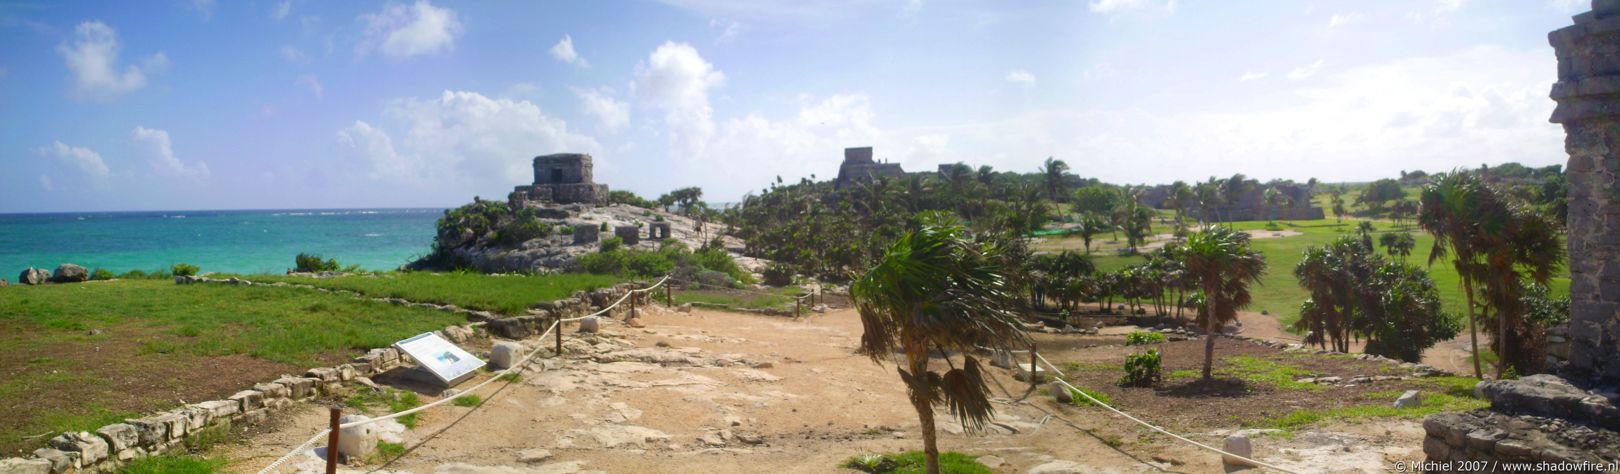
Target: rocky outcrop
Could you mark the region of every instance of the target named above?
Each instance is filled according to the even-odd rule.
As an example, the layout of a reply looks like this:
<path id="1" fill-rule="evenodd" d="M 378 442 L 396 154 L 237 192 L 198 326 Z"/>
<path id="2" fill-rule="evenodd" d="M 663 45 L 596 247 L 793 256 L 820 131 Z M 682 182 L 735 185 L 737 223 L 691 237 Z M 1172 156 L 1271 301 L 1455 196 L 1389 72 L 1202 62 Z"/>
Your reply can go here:
<path id="1" fill-rule="evenodd" d="M 50 274 L 47 270 L 30 267 L 24 270 L 18 277 L 18 283 L 26 285 L 38 285 L 46 283 L 50 280 Z"/>
<path id="2" fill-rule="evenodd" d="M 88 281 L 90 276 L 89 272 L 85 267 L 69 263 L 58 265 L 52 275 L 51 281 L 59 283 L 71 283 Z"/>

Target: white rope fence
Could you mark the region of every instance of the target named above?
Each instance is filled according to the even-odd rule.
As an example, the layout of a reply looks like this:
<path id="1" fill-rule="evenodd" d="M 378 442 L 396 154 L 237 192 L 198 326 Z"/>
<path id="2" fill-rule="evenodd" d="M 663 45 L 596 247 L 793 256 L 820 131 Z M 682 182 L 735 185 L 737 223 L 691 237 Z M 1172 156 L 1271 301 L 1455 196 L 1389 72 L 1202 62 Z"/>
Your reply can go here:
<path id="1" fill-rule="evenodd" d="M 345 429 L 402 417 L 436 407 L 474 393 L 491 383 L 500 380 L 507 375 L 521 370 L 532 358 L 540 353 L 547 346 L 539 345 L 535 349 L 510 367 L 494 373 L 490 378 L 470 388 L 428 404 L 380 417 L 340 424 L 339 429 Z M 552 324 L 536 339 L 543 340 L 554 331 L 560 331 L 560 323 L 576 321 L 601 315 L 609 312 L 635 293 L 647 292 L 657 288 L 669 280 L 671 276 L 666 276 L 655 284 L 646 288 L 629 290 L 615 302 L 592 314 L 573 318 L 560 319 Z M 314 435 L 261 470 L 257 474 L 267 474 L 273 472 L 283 464 L 312 444 L 331 433 L 329 427 Z M 335 456 L 337 453 L 327 453 L 327 456 Z"/>
<path id="2" fill-rule="evenodd" d="M 1093 397 L 1085 391 L 1074 386 L 1065 380 L 1066 376 L 1063 372 L 1036 351 L 1035 356 L 1058 375 L 1058 382 L 1084 397 L 1094 404 L 1130 420 L 1156 431 L 1207 450 L 1247 462 L 1255 466 L 1266 468 L 1289 474 L 1300 474 L 1294 471 L 1228 452 L 1187 438 L 1142 420 L 1102 402 Z"/>

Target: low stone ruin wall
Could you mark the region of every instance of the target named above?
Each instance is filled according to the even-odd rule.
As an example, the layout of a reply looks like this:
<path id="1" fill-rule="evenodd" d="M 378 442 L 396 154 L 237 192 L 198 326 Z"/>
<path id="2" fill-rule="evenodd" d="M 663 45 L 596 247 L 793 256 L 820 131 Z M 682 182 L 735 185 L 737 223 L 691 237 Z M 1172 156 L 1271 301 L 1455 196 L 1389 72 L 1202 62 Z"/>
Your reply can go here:
<path id="1" fill-rule="evenodd" d="M 369 383 L 368 377 L 415 363 L 395 348 L 375 348 L 347 363 L 332 367 L 310 369 L 301 376 L 284 375 L 278 379 L 253 385 L 224 399 L 200 402 L 102 427 L 92 432 L 66 432 L 48 441 L 46 447 L 35 450 L 30 457 L 0 459 L 0 474 L 57 474 L 75 472 L 112 472 L 136 459 L 165 452 L 185 445 L 188 440 L 229 431 L 234 426 L 259 424 L 299 402 L 346 395 L 345 383 Z M 396 298 L 370 298 L 380 302 L 433 308 L 465 315 L 474 324 L 450 326 L 436 333 L 452 342 L 463 343 L 477 336 L 480 329 L 502 338 L 521 339 L 543 332 L 555 319 L 578 317 L 614 303 L 638 284 L 624 283 L 607 288 L 577 292 L 569 298 L 536 304 L 526 316 L 507 317 L 448 305 L 414 302 Z M 251 281 L 234 278 L 226 279 L 186 276 L 176 278 L 177 284 L 216 284 L 255 285 Z M 357 292 L 278 282 L 265 285 L 299 287 L 366 298 Z M 621 317 L 629 312 L 627 301 L 604 316 Z M 633 293 L 640 303 L 646 303 L 646 293 Z"/>
<path id="2" fill-rule="evenodd" d="M 1555 376 L 1542 374 L 1515 380 L 1481 382 L 1475 390 L 1477 396 L 1489 400 L 1493 407 L 1464 413 L 1442 413 L 1427 417 L 1423 424 L 1426 434 L 1423 448 L 1433 472 L 1475 472 L 1488 470 L 1491 463 L 1557 463 L 1542 472 L 1613 472 L 1620 464 L 1620 412 L 1611 397 L 1582 390 Z"/>

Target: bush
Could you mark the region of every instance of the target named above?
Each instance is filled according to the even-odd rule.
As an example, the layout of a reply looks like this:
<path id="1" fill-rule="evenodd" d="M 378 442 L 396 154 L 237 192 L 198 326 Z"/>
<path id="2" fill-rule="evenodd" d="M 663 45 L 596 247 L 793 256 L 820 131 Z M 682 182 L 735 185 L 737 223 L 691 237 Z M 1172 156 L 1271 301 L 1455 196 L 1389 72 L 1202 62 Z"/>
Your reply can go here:
<path id="1" fill-rule="evenodd" d="M 571 226 L 564 226 L 561 230 L 561 234 L 566 235 L 572 235 L 574 232 L 574 228 Z"/>
<path id="2" fill-rule="evenodd" d="M 312 273 L 325 272 L 335 272 L 341 269 L 339 262 L 334 259 L 324 259 L 319 255 L 300 252 L 295 258 L 295 271 L 300 272 Z"/>
<path id="3" fill-rule="evenodd" d="M 770 286 L 780 287 L 792 285 L 794 273 L 790 267 L 782 263 L 771 263 L 763 273 L 764 283 Z"/>
<path id="4" fill-rule="evenodd" d="M 599 231 L 602 232 L 607 232 L 609 231 L 609 227 L 607 222 L 602 222 L 600 225 Z"/>
<path id="5" fill-rule="evenodd" d="M 139 269 L 132 269 L 121 274 L 120 277 L 124 279 L 141 279 L 148 278 L 148 274 L 144 271 Z"/>
<path id="6" fill-rule="evenodd" d="M 1121 386 L 1152 386 L 1161 380 L 1161 360 L 1159 351 L 1155 349 L 1150 349 L 1145 352 L 1127 355 L 1124 364 L 1124 374 L 1120 381 Z"/>
<path id="7" fill-rule="evenodd" d="M 198 266 L 185 263 L 180 263 L 172 266 L 171 272 L 173 276 L 194 276 L 201 270 Z"/>
<path id="8" fill-rule="evenodd" d="M 872 474 L 907 473 L 920 473 L 925 471 L 925 455 L 920 451 L 909 451 L 904 453 L 888 455 L 867 454 L 848 459 L 840 466 Z M 944 451 L 939 454 L 940 473 L 955 474 L 990 474 L 992 470 L 977 461 L 976 457 L 952 451 Z"/>
<path id="9" fill-rule="evenodd" d="M 1077 387 L 1075 388 L 1063 387 L 1070 392 L 1071 400 L 1072 405 L 1084 407 L 1097 406 L 1090 400 L 1094 399 L 1104 404 L 1112 405 L 1111 399 L 1105 394 L 1098 392 Z M 1088 395 L 1092 398 L 1089 399 L 1084 395 Z"/>
<path id="10" fill-rule="evenodd" d="M 622 238 L 616 236 L 602 240 L 599 245 L 599 251 L 602 253 L 610 253 L 619 250 L 624 246 L 624 242 Z"/>
<path id="11" fill-rule="evenodd" d="M 549 236 L 553 230 L 551 225 L 542 223 L 534 216 L 526 216 L 516 220 L 496 231 L 494 240 L 498 243 L 507 246 L 514 246 L 535 239 Z"/>
<path id="12" fill-rule="evenodd" d="M 1126 346 L 1137 345 L 1143 345 L 1153 343 L 1163 342 L 1167 339 L 1162 333 L 1150 331 L 1134 331 L 1126 335 Z"/>
<path id="13" fill-rule="evenodd" d="M 739 289 L 743 287 L 741 283 L 735 280 L 725 273 L 709 270 L 702 270 L 696 274 L 696 281 L 702 285 L 706 285 L 711 288 L 726 288 Z"/>
<path id="14" fill-rule="evenodd" d="M 114 274 L 110 271 L 104 268 L 96 268 L 92 273 L 90 277 L 91 280 L 109 280 L 114 278 Z"/>

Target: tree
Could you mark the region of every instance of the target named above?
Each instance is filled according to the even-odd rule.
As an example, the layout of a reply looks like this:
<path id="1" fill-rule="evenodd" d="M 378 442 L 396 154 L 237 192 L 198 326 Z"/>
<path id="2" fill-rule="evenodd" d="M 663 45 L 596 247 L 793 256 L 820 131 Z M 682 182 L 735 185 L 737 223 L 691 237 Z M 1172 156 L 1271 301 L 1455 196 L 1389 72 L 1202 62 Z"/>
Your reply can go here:
<path id="1" fill-rule="evenodd" d="M 1399 258 L 1403 264 L 1415 246 L 1415 239 L 1411 234 L 1403 232 L 1386 232 L 1380 236 L 1380 244 L 1384 247 L 1387 254 L 1394 258 Z"/>
<path id="2" fill-rule="evenodd" d="M 1336 218 L 1337 223 L 1342 223 L 1344 216 L 1347 212 L 1344 201 L 1343 196 L 1344 191 L 1342 186 L 1334 186 L 1330 192 L 1330 200 L 1331 206 Z"/>
<path id="3" fill-rule="evenodd" d="M 907 366 L 897 369 L 921 423 L 927 473 L 939 473 L 933 405 L 942 403 L 961 420 L 963 429 L 979 433 L 994 414 L 980 363 L 969 354 L 982 345 L 998 351 L 1026 347 L 1031 343 L 1018 320 L 1016 300 L 1001 267 L 996 264 L 1000 247 L 968 239 L 960 226 L 940 219 L 902 236 L 889 247 L 880 261 L 850 286 L 864 329 L 859 352 L 879 365 L 897 352 L 903 353 Z M 950 369 L 942 373 L 930 371 L 927 364 L 936 351 L 940 354 L 963 353 L 961 368 L 944 355 Z"/>
<path id="4" fill-rule="evenodd" d="M 1044 162 L 1041 168 L 1041 172 L 1044 177 L 1048 196 L 1052 201 L 1057 202 L 1064 199 L 1064 182 L 1065 176 L 1070 169 L 1066 162 L 1049 157 Z"/>
<path id="5" fill-rule="evenodd" d="M 1223 324 L 1236 318 L 1236 311 L 1250 303 L 1249 285 L 1258 283 L 1267 266 L 1264 256 L 1250 248 L 1248 235 L 1217 227 L 1191 234 L 1178 248 L 1177 253 L 1182 259 L 1189 277 L 1198 284 L 1206 298 L 1200 316 L 1206 332 L 1205 358 L 1202 375 L 1204 380 L 1209 380 L 1211 375 L 1215 336 Z"/>
<path id="6" fill-rule="evenodd" d="M 1405 196 L 1399 181 L 1393 179 L 1385 178 L 1373 182 L 1362 189 L 1360 194 L 1355 201 L 1367 207 L 1370 214 L 1375 215 L 1381 214 L 1387 202 L 1399 200 Z"/>
<path id="7" fill-rule="evenodd" d="M 1269 211 L 1269 220 L 1273 222 L 1276 220 L 1276 210 L 1288 205 L 1290 201 L 1288 195 L 1283 193 L 1274 186 L 1267 188 L 1263 195 L 1264 201 Z"/>
<path id="8" fill-rule="evenodd" d="M 1450 253 L 1463 286 L 1467 308 L 1464 317 L 1468 322 L 1475 377 L 1483 378 L 1477 338 L 1475 284 L 1480 272 L 1476 242 L 1479 229 L 1475 223 L 1481 214 L 1490 212 L 1495 203 L 1481 201 L 1486 193 L 1482 182 L 1468 173 L 1456 171 L 1450 173 L 1439 173 L 1420 191 L 1418 224 L 1435 238 L 1428 261 L 1429 265 Z"/>
<path id="9" fill-rule="evenodd" d="M 1213 215 L 1213 211 L 1221 207 L 1224 203 L 1219 182 L 1216 178 L 1211 177 L 1209 181 L 1203 183 L 1199 183 L 1193 190 L 1197 200 L 1197 204 L 1200 211 L 1200 222 L 1206 226 L 1211 222 L 1219 219 Z"/>
<path id="10" fill-rule="evenodd" d="M 1081 235 L 1085 248 L 1086 253 L 1090 254 L 1090 246 L 1094 236 L 1111 228 L 1107 219 L 1093 213 L 1084 213 L 1081 217 L 1075 232 Z"/>
<path id="11" fill-rule="evenodd" d="M 1178 180 L 1171 184 L 1169 190 L 1164 200 L 1164 204 L 1172 208 L 1175 213 L 1176 226 L 1178 229 L 1182 226 L 1185 210 L 1192 204 L 1196 202 L 1196 196 L 1193 190 L 1186 182 Z"/>
<path id="12" fill-rule="evenodd" d="M 660 205 L 667 207 L 671 205 L 677 205 L 681 210 L 682 214 L 689 215 L 694 211 L 697 203 L 701 202 L 703 193 L 700 187 L 684 187 L 672 191 L 659 197 L 658 201 Z"/>

